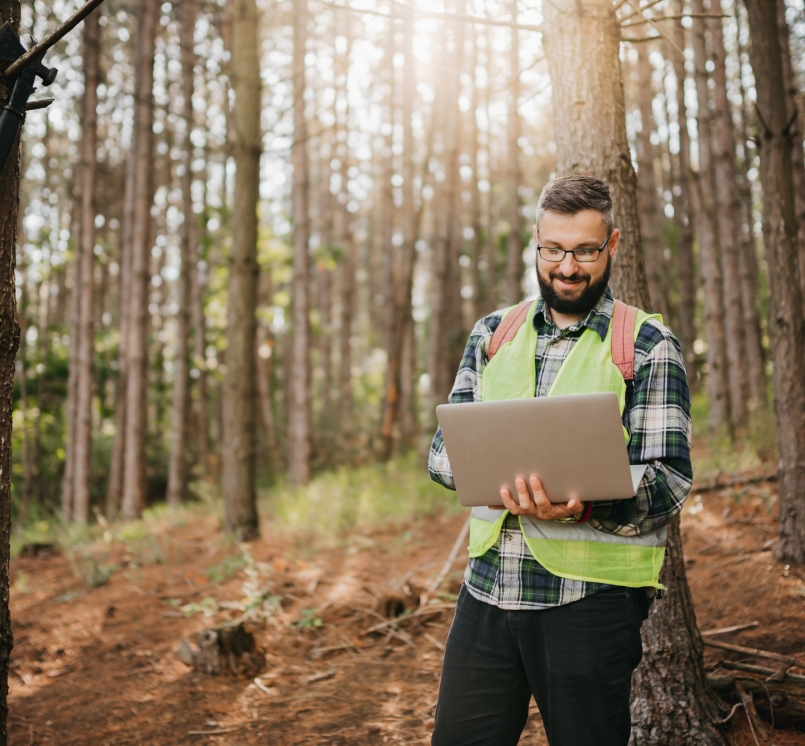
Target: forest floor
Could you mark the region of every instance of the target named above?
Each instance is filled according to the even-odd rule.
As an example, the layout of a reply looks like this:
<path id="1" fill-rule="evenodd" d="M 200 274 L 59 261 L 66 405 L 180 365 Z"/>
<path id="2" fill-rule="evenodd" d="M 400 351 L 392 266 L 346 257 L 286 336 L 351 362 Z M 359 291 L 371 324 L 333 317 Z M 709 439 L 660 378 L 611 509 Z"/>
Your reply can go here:
<path id="1" fill-rule="evenodd" d="M 15 644 L 11 660 L 9 742 L 14 745 L 57 744 L 321 744 L 428 743 L 437 694 L 441 657 L 466 559 L 462 550 L 436 597 L 420 609 L 419 596 L 440 571 L 466 519 L 465 513 L 447 512 L 372 529 L 352 530 L 337 541 L 326 542 L 263 525 L 263 538 L 246 546 L 226 542 L 218 518 L 199 506 L 126 526 L 111 526 L 93 543 L 13 559 L 11 603 Z M 772 560 L 777 508 L 774 482 L 691 495 L 683 514 L 686 563 L 701 630 L 758 622 L 756 627 L 708 638 L 805 657 L 805 573 Z M 180 642 L 200 630 L 245 615 L 266 660 L 257 677 L 211 676 L 193 671 L 176 657 Z M 731 721 L 730 742 L 736 746 L 755 743 L 741 709 Z M 534 746 L 547 743 L 534 705 L 521 745 Z M 773 744 L 805 744 L 805 731 L 777 728 Z M 738 655 L 707 647 L 708 668 Z"/>

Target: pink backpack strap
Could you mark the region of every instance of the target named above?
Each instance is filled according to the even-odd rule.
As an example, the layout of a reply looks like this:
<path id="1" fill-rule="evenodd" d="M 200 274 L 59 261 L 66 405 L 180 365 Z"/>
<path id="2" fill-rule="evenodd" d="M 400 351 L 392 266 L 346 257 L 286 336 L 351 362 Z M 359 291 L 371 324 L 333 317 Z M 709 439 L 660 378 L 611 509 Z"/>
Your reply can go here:
<path id="1" fill-rule="evenodd" d="M 533 301 L 527 300 L 522 302 L 510 311 L 503 319 L 494 333 L 489 345 L 487 356 L 489 362 L 502 345 L 512 340 L 520 328 L 527 317 L 528 313 Z"/>
<path id="2" fill-rule="evenodd" d="M 613 362 L 619 369 L 625 381 L 632 381 L 634 377 L 634 363 L 635 357 L 634 328 L 638 310 L 635 306 L 628 306 L 619 300 L 615 300 L 612 321 L 611 353 Z"/>

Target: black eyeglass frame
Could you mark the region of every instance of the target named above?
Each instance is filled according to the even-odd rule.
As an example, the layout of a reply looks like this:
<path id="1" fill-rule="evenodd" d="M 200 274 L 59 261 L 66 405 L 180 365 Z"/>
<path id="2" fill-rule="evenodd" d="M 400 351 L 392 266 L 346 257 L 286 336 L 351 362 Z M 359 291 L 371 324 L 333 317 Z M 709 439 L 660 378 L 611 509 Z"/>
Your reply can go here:
<path id="1" fill-rule="evenodd" d="M 613 232 L 611 230 L 603 244 L 599 247 L 568 250 L 562 249 L 558 247 L 549 247 L 540 245 L 536 241 L 536 250 L 540 257 L 545 261 L 553 263 L 561 263 L 567 254 L 572 254 L 575 262 L 582 263 L 594 263 L 600 258 L 601 252 L 607 249 L 610 240 Z M 597 251 L 598 253 L 594 259 L 586 260 L 579 259 L 576 255 L 576 251 Z M 548 259 L 541 254 L 541 249 L 553 251 L 559 251 L 563 252 L 561 259 Z"/>

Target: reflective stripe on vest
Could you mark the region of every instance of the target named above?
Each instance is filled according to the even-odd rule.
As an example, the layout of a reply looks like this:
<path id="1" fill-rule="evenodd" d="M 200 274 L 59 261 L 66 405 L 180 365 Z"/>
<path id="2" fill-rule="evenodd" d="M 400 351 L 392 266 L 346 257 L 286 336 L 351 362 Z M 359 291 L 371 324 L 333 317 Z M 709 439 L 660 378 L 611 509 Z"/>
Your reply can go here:
<path id="1" fill-rule="evenodd" d="M 594 528 L 590 523 L 570 524 L 553 521 L 539 521 L 526 516 L 519 519 L 526 543 L 535 559 L 553 574 L 564 578 L 632 587 L 651 586 L 661 588 L 658 579 L 664 556 L 666 529 L 662 528 L 639 536 L 609 534 Z M 622 414 L 625 405 L 626 386 L 622 374 L 612 361 L 611 346 L 611 327 L 603 341 L 597 331 L 587 328 L 564 361 L 547 395 L 554 396 L 613 391 L 618 397 Z M 535 364 L 537 333 L 532 323 L 537 301 L 535 300 L 526 319 L 513 339 L 499 349 L 482 373 L 482 401 L 535 397 L 536 392 L 536 369 Z M 469 549 L 470 557 L 482 556 L 497 541 L 508 511 L 494 511 L 484 507 L 472 509 Z M 635 323 L 634 334 L 635 340 L 642 324 L 650 318 L 662 319 L 639 311 Z M 630 435 L 624 430 L 627 443 Z"/>

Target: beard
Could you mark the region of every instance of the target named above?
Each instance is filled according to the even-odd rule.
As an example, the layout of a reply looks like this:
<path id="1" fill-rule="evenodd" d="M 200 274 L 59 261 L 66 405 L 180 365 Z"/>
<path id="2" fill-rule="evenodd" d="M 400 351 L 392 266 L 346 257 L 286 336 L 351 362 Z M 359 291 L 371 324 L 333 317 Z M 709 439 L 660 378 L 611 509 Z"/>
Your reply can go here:
<path id="1" fill-rule="evenodd" d="M 610 276 L 612 258 L 607 253 L 607 263 L 604 273 L 598 281 L 592 282 L 590 275 L 580 269 L 571 276 L 564 276 L 559 269 L 549 272 L 546 280 L 537 266 L 537 277 L 542 298 L 548 307 L 560 314 L 584 316 L 595 307 L 606 289 Z M 558 291 L 552 286 L 555 279 L 567 281 L 581 281 L 578 287 L 569 291 Z"/>

